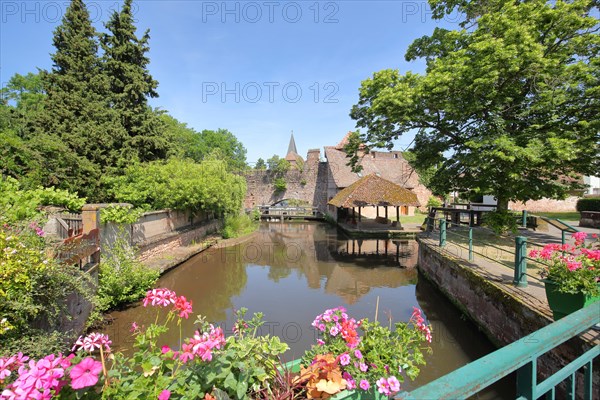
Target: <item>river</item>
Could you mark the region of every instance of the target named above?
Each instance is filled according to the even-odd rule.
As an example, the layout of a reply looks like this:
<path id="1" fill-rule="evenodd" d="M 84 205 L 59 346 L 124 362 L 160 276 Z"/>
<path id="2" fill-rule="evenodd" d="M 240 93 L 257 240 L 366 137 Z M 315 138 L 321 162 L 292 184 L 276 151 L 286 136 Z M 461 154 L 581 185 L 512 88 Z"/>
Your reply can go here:
<path id="1" fill-rule="evenodd" d="M 226 334 L 231 333 L 235 310 L 246 307 L 249 313 L 263 312 L 265 322 L 262 332 L 280 336 L 291 347 L 284 357 L 291 360 L 298 357 L 315 342 L 315 333 L 310 324 L 316 316 L 328 308 L 344 306 L 352 317 L 373 319 L 379 301 L 378 320 L 386 324 L 390 317 L 394 321 L 408 321 L 414 306 L 421 308 L 433 328 L 432 354 L 426 356 L 427 364 L 415 382 L 406 381 L 404 387 L 408 389 L 422 385 L 494 350 L 493 346 L 482 333 L 424 278 L 420 277 L 416 269 L 418 244 L 413 240 L 349 239 L 335 228 L 323 223 L 263 223 L 257 233 L 249 240 L 231 247 L 206 250 L 160 277 L 158 287 L 166 287 L 192 300 L 194 312 L 223 327 Z M 142 307 L 140 303 L 124 310 L 111 313 L 114 322 L 104 330 L 110 335 L 116 349 L 126 351 L 131 348 L 132 338 L 129 332 L 132 323 L 147 325 L 153 322 L 156 316 L 156 309 Z M 487 391 L 478 398 L 509 397 L 514 390 L 510 384 L 496 385 L 495 391 Z M 177 349 L 179 341 L 179 329 L 173 328 L 161 342 Z M 191 317 L 182 324 L 184 338 L 193 334 L 195 318 Z"/>

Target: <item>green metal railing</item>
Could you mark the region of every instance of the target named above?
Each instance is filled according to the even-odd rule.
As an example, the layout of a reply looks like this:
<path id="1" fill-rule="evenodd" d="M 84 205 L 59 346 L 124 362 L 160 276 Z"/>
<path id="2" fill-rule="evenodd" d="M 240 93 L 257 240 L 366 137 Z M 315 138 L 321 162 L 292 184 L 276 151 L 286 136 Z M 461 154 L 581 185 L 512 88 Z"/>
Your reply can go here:
<path id="1" fill-rule="evenodd" d="M 530 400 L 545 396 L 549 399 L 556 398 L 556 387 L 561 383 L 566 381 L 567 396 L 571 399 L 576 399 L 576 372 L 583 368 L 583 399 L 592 400 L 593 360 L 600 355 L 600 345 L 595 346 L 541 382 L 537 382 L 537 365 L 539 357 L 563 343 L 600 322 L 600 315 L 597 304 L 592 304 L 549 325 L 527 336 L 415 390 L 402 393 L 396 398 L 406 400 L 437 399 L 451 399 L 464 398 L 474 395 L 515 371 L 517 375 L 517 389 L 516 398 Z"/>

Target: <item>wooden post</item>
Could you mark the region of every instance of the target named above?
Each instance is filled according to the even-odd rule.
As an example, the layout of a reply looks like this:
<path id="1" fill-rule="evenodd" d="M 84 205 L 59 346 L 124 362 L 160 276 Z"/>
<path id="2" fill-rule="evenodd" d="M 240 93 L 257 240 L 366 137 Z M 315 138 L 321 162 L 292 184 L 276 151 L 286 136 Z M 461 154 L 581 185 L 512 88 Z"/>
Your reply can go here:
<path id="1" fill-rule="evenodd" d="M 399 222 L 399 206 L 396 206 L 396 221 Z"/>
<path id="2" fill-rule="evenodd" d="M 386 204 L 385 209 L 385 217 L 387 223 L 388 215 L 388 207 Z"/>
<path id="3" fill-rule="evenodd" d="M 358 209 L 358 220 L 360 223 L 361 219 L 361 206 L 359 206 Z"/>
<path id="4" fill-rule="evenodd" d="M 378 205 L 374 207 L 376 207 L 376 217 L 379 217 L 379 206 Z"/>

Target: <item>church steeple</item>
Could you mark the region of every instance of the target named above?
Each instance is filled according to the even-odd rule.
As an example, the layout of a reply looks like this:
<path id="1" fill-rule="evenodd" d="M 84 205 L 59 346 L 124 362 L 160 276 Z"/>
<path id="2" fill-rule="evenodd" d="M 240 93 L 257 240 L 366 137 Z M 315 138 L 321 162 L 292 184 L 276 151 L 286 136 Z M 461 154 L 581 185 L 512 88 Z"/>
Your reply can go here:
<path id="1" fill-rule="evenodd" d="M 291 133 L 290 141 L 288 147 L 287 155 L 289 155 L 291 153 L 298 154 L 293 134 L 293 130 Z"/>

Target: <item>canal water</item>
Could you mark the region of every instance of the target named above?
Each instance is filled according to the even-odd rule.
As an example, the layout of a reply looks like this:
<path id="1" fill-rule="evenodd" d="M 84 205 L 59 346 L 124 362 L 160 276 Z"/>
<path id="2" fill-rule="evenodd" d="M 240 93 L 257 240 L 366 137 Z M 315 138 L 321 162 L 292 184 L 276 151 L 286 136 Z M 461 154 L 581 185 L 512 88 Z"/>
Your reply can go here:
<path id="1" fill-rule="evenodd" d="M 231 333 L 235 311 L 243 307 L 248 309 L 248 316 L 255 312 L 263 312 L 265 324 L 261 332 L 276 335 L 289 344 L 290 349 L 285 356 L 289 360 L 300 357 L 316 340 L 315 332 L 310 325 L 315 316 L 332 307 L 345 306 L 352 317 L 374 319 L 378 298 L 379 302 L 378 320 L 386 325 L 390 318 L 394 321 L 408 321 L 415 306 L 421 308 L 433 328 L 432 354 L 426 356 L 427 364 L 415 382 L 406 381 L 404 387 L 410 389 L 431 381 L 494 350 L 493 346 L 474 324 L 464 318 L 458 310 L 426 280 L 418 275 L 416 268 L 418 244 L 414 240 L 350 239 L 329 225 L 321 223 L 263 223 L 257 233 L 249 240 L 229 248 L 211 249 L 197 255 L 161 277 L 158 286 L 172 289 L 179 295 L 184 295 L 193 302 L 194 315 L 200 314 L 210 321 L 223 327 L 226 335 Z M 156 309 L 142 307 L 140 303 L 125 310 L 111 313 L 113 321 L 104 331 L 110 335 L 116 349 L 126 351 L 131 348 L 132 338 L 129 330 L 133 322 L 146 326 L 155 321 Z M 179 329 L 174 326 L 161 342 L 177 349 L 179 341 Z M 502 389 L 502 385 L 478 397 L 487 398 L 509 397 L 511 389 Z M 190 337 L 195 330 L 194 317 L 182 323 L 183 337 Z"/>

